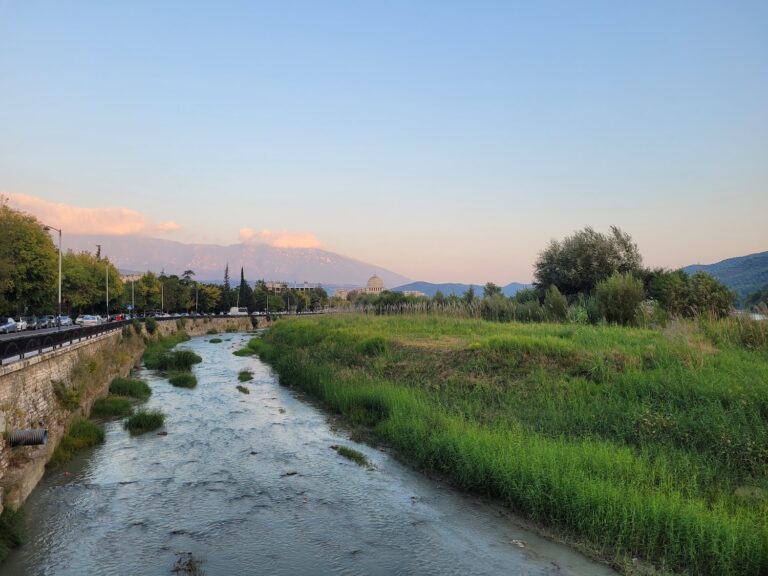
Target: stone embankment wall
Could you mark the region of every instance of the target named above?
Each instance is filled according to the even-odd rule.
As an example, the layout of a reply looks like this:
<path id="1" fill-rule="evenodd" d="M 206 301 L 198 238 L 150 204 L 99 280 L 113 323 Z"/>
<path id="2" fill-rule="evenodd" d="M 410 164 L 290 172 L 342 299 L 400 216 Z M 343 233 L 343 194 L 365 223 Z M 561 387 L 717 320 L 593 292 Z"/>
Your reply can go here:
<path id="1" fill-rule="evenodd" d="M 182 329 L 192 336 L 203 335 L 210 331 L 246 331 L 253 328 L 249 317 L 236 317 L 232 318 L 201 318 L 159 322 L 155 336 L 150 336 L 144 331 L 139 335 L 131 328 L 124 334 L 118 331 L 4 366 L 0 366 L 0 482 L 0 513 L 4 505 L 18 509 L 42 477 L 47 463 L 71 422 L 78 417 L 87 417 L 95 400 L 107 393 L 110 381 L 117 376 L 125 376 L 139 363 L 144 347 L 144 338 L 171 334 Z M 7 441 L 8 434 L 14 429 L 47 428 L 49 435 L 47 445 L 11 448 Z M 63 398 L 76 399 L 77 407 L 72 410 L 65 407 Z M 265 323 L 260 318 L 259 327 Z"/>

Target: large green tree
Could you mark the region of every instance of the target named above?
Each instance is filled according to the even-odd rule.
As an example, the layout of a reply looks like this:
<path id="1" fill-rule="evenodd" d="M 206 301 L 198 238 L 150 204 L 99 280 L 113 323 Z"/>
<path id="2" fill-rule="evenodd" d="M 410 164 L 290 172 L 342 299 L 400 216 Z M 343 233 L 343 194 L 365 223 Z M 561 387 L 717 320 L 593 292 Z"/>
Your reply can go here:
<path id="1" fill-rule="evenodd" d="M 615 273 L 640 273 L 642 265 L 642 258 L 636 245 L 629 234 L 622 232 L 619 228 L 612 226 L 609 234 L 602 234 L 589 227 L 576 232 L 560 241 L 554 240 L 540 253 L 535 265 L 535 279 L 537 284 L 545 288 L 554 285 L 564 294 L 568 295 L 591 292 L 599 282 L 610 277 Z"/>
<path id="2" fill-rule="evenodd" d="M 0 197 L 0 315 L 16 315 L 26 312 L 41 313 L 55 310 L 57 290 L 57 250 L 49 234 L 38 220 L 31 216 L 12 209 L 6 204 L 4 198 Z"/>
<path id="3" fill-rule="evenodd" d="M 97 313 L 102 315 L 106 314 L 107 274 L 109 278 L 109 293 L 110 311 L 114 310 L 115 304 L 121 297 L 123 293 L 123 286 L 118 269 L 106 259 L 101 258 L 89 252 L 76 252 L 68 251 L 63 257 L 63 302 L 66 310 L 75 315 L 83 313 Z"/>

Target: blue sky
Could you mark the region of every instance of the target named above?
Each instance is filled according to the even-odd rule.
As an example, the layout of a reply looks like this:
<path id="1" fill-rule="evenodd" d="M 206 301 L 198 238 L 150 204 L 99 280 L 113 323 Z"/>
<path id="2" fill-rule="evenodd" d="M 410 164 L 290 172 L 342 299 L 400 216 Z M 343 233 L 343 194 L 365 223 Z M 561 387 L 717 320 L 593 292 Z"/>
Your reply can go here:
<path id="1" fill-rule="evenodd" d="M 276 231 L 388 268 L 420 280 L 473 282 L 531 280 L 532 262 L 548 241 L 588 225 L 605 231 L 613 223 L 634 235 L 648 264 L 675 267 L 768 249 L 768 2 L 144 2 L 0 2 L 0 191 L 81 208 L 125 207 L 153 223 L 173 221 L 161 234 L 177 240 L 233 243 L 244 235 L 270 242 Z M 160 228 L 148 223 L 142 233 L 160 235 Z"/>

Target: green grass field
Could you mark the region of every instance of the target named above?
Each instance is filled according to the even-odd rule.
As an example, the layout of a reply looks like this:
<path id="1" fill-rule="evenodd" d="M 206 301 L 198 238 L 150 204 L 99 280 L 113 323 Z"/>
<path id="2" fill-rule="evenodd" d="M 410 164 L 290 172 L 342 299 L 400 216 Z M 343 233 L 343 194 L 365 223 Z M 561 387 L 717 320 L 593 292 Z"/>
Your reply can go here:
<path id="1" fill-rule="evenodd" d="M 553 324 L 504 324 L 432 316 L 378 317 L 350 316 L 301 319 L 278 323 L 261 339 L 252 339 L 248 348 L 275 366 L 283 384 L 298 387 L 321 399 L 329 408 L 344 415 L 350 424 L 363 426 L 416 467 L 443 473 L 462 489 L 495 497 L 526 517 L 631 573 L 635 556 L 662 571 L 696 574 L 768 574 L 768 326 L 738 325 L 730 321 L 673 324 L 663 331 Z"/>

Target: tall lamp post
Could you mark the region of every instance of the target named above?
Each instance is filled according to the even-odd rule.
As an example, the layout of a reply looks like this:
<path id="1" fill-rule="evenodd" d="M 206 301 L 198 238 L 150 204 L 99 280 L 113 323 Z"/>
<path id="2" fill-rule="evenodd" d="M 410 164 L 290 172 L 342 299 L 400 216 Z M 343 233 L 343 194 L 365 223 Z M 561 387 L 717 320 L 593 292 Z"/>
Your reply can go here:
<path id="1" fill-rule="evenodd" d="M 58 264 L 58 317 L 59 329 L 60 327 L 62 309 L 62 231 L 61 229 L 46 225 L 44 228 L 47 231 L 53 230 L 58 232 L 59 243 L 58 246 L 59 257 Z"/>

